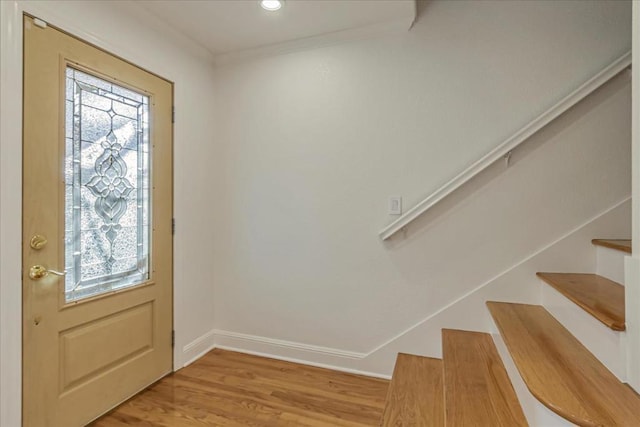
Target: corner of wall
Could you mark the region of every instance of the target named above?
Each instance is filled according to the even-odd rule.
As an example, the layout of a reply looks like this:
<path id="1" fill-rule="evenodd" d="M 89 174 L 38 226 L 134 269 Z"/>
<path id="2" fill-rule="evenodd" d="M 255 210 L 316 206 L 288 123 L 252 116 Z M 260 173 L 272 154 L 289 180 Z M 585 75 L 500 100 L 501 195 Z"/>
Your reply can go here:
<path id="1" fill-rule="evenodd" d="M 187 344 L 182 349 L 180 360 L 176 364 L 176 370 L 189 365 L 210 351 L 215 347 L 214 339 L 215 335 L 213 330 L 210 331 Z"/>

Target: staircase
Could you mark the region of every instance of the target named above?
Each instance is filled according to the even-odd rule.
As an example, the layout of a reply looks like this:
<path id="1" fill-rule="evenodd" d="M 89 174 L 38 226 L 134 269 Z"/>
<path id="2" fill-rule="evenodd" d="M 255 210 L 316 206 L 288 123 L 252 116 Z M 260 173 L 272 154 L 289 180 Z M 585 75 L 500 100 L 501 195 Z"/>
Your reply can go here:
<path id="1" fill-rule="evenodd" d="M 547 286 L 543 287 L 542 305 L 519 304 L 506 302 L 487 302 L 487 307 L 499 332 L 497 338 L 485 333 L 446 329 L 442 330 L 442 360 L 405 354 L 398 355 L 381 424 L 385 426 L 522 426 L 529 425 L 640 426 L 640 396 L 624 383 L 626 366 L 625 327 L 624 274 L 622 268 L 625 254 L 631 253 L 631 240 L 593 239 L 597 254 L 597 274 L 573 273 L 536 273 Z M 544 411 L 549 410 L 556 414 L 537 417 L 535 410 L 523 411 L 520 402 L 527 398 Z M 496 344 L 503 342 L 509 354 L 505 355 L 506 368 Z M 511 380 L 524 386 L 519 399 Z"/>

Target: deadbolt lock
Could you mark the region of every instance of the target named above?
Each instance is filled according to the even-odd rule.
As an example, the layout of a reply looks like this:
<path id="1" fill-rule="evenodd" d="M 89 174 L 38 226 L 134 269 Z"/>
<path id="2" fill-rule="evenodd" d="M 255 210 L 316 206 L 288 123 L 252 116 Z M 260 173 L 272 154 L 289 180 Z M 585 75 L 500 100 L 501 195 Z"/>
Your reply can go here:
<path id="1" fill-rule="evenodd" d="M 48 242 L 48 241 L 45 236 L 38 234 L 36 234 L 31 238 L 30 243 L 30 247 L 35 250 L 39 250 L 43 248 Z"/>

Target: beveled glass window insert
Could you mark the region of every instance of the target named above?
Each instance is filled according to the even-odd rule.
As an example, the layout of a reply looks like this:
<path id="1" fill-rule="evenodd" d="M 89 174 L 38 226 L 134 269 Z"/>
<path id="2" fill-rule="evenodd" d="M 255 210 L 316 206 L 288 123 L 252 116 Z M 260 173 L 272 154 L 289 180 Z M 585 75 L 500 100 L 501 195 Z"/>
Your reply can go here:
<path id="1" fill-rule="evenodd" d="M 71 302 L 139 284 L 149 279 L 150 241 L 149 122 L 149 97 L 70 67 L 66 68 L 65 176 L 65 301 Z"/>

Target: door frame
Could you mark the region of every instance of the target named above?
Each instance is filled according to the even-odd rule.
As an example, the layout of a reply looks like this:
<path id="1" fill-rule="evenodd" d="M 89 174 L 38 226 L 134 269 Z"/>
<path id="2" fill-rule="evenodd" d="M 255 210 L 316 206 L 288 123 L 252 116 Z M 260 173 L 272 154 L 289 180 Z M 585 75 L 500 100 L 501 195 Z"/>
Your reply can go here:
<path id="1" fill-rule="evenodd" d="M 640 360 L 640 214 L 640 66 L 636 64 L 632 68 L 632 154 L 631 158 L 632 164 L 632 228 L 633 254 L 625 258 L 625 287 L 627 343 L 628 347 L 627 356 L 627 381 L 636 391 L 640 391 L 640 362 L 633 363 Z M 632 4 L 632 58 L 640 58 L 640 4 L 636 0 Z"/>
<path id="2" fill-rule="evenodd" d="M 55 4 L 15 1 L 0 1 L 0 61 L 2 65 L 0 73 L 0 141 L 0 205 L 2 212 L 0 219 L 0 333 L 0 409 L 0 425 L 21 425 L 22 395 L 22 284 L 21 264 L 22 260 L 22 141 L 23 33 L 22 22 L 24 13 L 35 16 L 68 33 L 132 63 L 174 83 L 179 80 L 169 66 L 164 66 L 143 52 L 113 43 L 97 36 L 91 32 L 90 24 L 83 25 L 56 11 Z M 176 305 L 176 255 L 174 250 L 173 260 L 174 266 L 173 283 L 173 328 L 178 342 L 179 332 L 176 327 L 176 318 L 181 312 Z M 177 344 L 173 350 L 173 371 L 182 366 Z M 174 126 L 174 145 L 176 131 Z M 175 189 L 175 175 L 173 179 Z"/>

